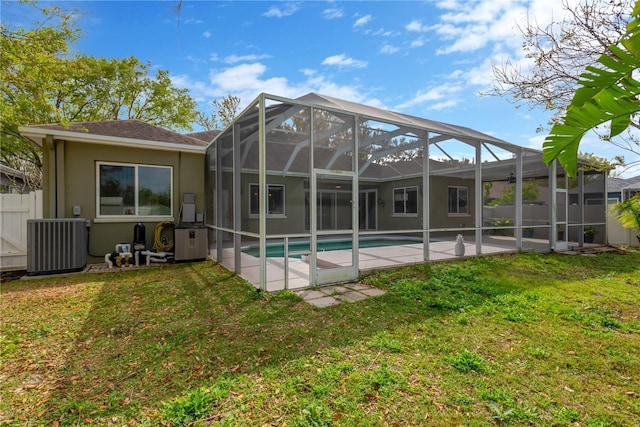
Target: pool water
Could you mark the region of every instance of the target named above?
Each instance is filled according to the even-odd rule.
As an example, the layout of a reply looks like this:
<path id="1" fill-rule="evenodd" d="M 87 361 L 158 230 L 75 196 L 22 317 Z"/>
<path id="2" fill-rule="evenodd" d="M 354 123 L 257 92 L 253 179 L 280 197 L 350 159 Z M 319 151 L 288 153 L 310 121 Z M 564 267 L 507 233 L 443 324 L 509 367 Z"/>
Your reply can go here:
<path id="1" fill-rule="evenodd" d="M 359 248 L 381 247 L 422 243 L 422 239 L 406 237 L 408 238 L 370 238 L 360 239 L 358 243 Z M 324 240 L 318 241 L 318 251 L 352 250 L 352 240 L 346 239 L 344 240 Z M 273 243 L 266 245 L 266 257 L 284 257 L 284 243 Z M 289 253 L 296 252 L 310 251 L 310 242 L 306 241 L 300 241 L 298 242 L 289 242 Z M 242 252 L 255 257 L 260 257 L 259 245 L 252 245 L 243 248 Z M 300 258 L 300 254 L 291 258 Z"/>

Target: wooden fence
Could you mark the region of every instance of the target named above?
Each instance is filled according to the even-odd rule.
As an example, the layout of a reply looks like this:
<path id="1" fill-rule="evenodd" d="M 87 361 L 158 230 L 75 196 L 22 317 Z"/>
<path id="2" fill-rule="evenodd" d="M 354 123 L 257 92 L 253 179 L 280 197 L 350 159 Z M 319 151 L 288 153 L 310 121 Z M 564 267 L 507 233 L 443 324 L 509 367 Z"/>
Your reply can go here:
<path id="1" fill-rule="evenodd" d="M 4 271 L 11 270 L 19 270 L 26 269 L 27 263 L 27 220 L 42 218 L 43 207 L 42 190 L 38 190 L 25 194 L 0 194 L 0 270 Z"/>

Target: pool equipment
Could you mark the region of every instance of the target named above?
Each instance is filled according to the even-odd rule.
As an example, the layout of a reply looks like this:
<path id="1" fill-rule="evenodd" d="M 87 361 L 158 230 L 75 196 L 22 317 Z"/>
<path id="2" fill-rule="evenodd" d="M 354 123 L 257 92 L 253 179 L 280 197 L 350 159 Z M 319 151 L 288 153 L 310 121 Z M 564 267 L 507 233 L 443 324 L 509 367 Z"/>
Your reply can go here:
<path id="1" fill-rule="evenodd" d="M 115 245 L 114 252 L 107 253 L 104 258 L 109 268 L 113 268 L 114 266 L 121 267 L 128 267 L 133 265 L 134 259 L 133 255 L 131 251 L 131 245 L 127 243 L 120 243 Z"/>

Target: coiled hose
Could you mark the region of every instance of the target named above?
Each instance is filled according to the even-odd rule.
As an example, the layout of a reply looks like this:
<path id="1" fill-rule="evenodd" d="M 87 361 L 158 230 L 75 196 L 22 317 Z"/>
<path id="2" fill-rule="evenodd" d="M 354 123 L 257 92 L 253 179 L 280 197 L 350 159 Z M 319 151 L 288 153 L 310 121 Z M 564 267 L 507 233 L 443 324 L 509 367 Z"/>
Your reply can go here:
<path id="1" fill-rule="evenodd" d="M 164 221 L 157 224 L 155 228 L 153 249 L 159 252 L 167 252 L 171 251 L 174 247 L 174 243 L 173 238 L 170 238 L 162 234 L 166 230 L 171 230 L 173 235 L 173 229 L 175 228 L 175 224 L 171 221 Z"/>

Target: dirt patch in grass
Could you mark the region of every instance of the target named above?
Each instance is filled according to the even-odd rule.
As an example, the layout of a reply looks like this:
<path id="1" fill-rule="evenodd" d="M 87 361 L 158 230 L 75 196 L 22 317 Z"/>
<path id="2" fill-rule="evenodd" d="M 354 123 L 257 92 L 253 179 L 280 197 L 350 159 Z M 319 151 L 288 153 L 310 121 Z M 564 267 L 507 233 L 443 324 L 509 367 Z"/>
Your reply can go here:
<path id="1" fill-rule="evenodd" d="M 625 254 L 626 250 L 619 247 L 611 246 L 597 246 L 595 247 L 590 247 L 576 248 L 568 252 L 569 254 L 592 255 L 598 255 L 608 253 L 621 254 Z"/>
<path id="2" fill-rule="evenodd" d="M 10 271 L 1 271 L 0 274 L 0 282 L 6 284 L 6 282 L 17 280 L 21 278 L 26 275 L 26 270 L 14 270 Z"/>

